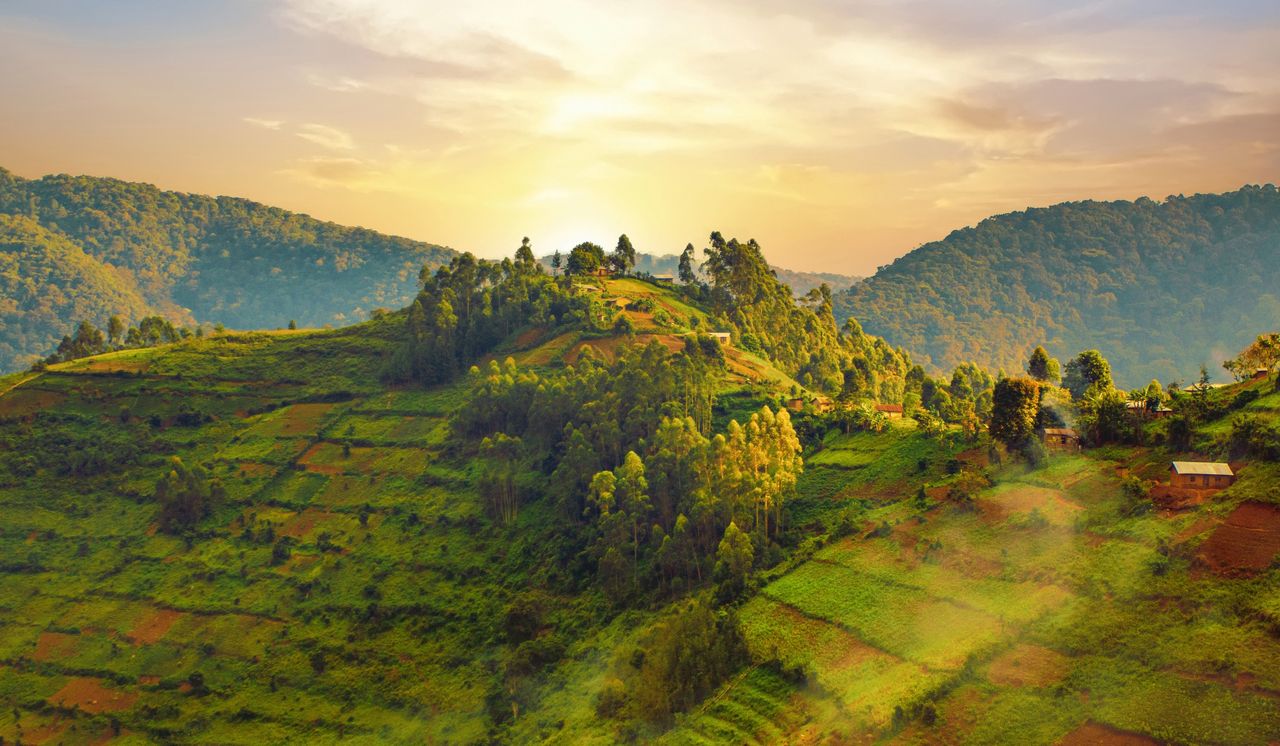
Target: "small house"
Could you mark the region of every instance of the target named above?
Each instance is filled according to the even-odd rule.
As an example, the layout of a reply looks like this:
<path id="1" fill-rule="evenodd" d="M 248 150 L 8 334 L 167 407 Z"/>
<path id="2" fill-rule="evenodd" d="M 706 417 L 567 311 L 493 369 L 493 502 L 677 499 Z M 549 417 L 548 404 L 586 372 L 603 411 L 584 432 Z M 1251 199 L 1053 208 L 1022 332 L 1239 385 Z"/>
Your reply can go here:
<path id="1" fill-rule="evenodd" d="M 1047 447 L 1061 449 L 1078 449 L 1080 446 L 1080 439 L 1077 431 L 1071 428 L 1045 428 L 1044 433 L 1044 442 Z"/>
<path id="2" fill-rule="evenodd" d="M 1257 368 L 1252 372 L 1251 377 L 1254 380 L 1258 380 L 1265 379 L 1271 373 L 1270 369 L 1266 368 Z"/>
<path id="3" fill-rule="evenodd" d="M 787 400 L 785 403 L 786 408 L 795 412 L 799 412 L 803 410 L 805 401 L 800 397 L 794 397 Z"/>
<path id="4" fill-rule="evenodd" d="M 813 403 L 814 408 L 819 412 L 827 413 L 835 410 L 835 402 L 831 398 L 824 396 L 818 396 L 814 398 Z"/>
<path id="5" fill-rule="evenodd" d="M 904 415 L 904 407 L 900 404 L 876 404 L 875 410 L 889 419 L 901 419 Z"/>
<path id="6" fill-rule="evenodd" d="M 668 284 L 674 284 L 675 280 L 674 276 L 670 274 L 659 274 L 651 276 L 656 283 Z"/>
<path id="7" fill-rule="evenodd" d="M 1222 489 L 1231 485 L 1235 480 L 1235 476 L 1229 464 L 1218 462 L 1197 462 L 1173 461 L 1170 467 L 1170 485 L 1174 487 L 1198 489 Z"/>
<path id="8" fill-rule="evenodd" d="M 1162 405 L 1150 412 L 1150 416 L 1156 419 L 1161 419 L 1172 414 L 1173 410 L 1166 406 Z"/>
<path id="9" fill-rule="evenodd" d="M 602 265 L 597 267 L 592 274 L 597 277 L 602 278 L 608 278 L 613 274 L 612 270 L 606 265 Z"/>
<path id="10" fill-rule="evenodd" d="M 731 336 L 730 332 L 713 332 L 709 332 L 709 335 L 722 345 L 726 347 L 731 346 Z"/>

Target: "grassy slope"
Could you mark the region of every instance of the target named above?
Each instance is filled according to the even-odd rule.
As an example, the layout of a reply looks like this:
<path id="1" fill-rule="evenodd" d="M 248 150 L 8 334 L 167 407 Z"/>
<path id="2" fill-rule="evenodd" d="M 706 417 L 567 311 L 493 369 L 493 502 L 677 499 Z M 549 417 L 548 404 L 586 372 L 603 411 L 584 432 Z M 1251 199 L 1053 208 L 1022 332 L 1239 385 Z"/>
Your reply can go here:
<path id="1" fill-rule="evenodd" d="M 460 389 L 386 390 L 376 380 L 393 328 L 386 320 L 341 330 L 240 334 L 76 361 L 29 380 L 1 378 L 0 432 L 34 439 L 132 440 L 145 446 L 136 461 L 92 479 L 60 476 L 54 460 L 35 476 L 0 485 L 0 539 L 6 559 L 0 590 L 0 737 L 84 741 L 119 728 L 133 740 L 210 742 L 468 741 L 488 738 L 499 622 L 506 599 L 531 583 L 533 542 L 553 518 L 531 508 L 510 532 L 487 529 L 471 486 L 474 467 L 443 450 L 445 417 L 465 401 Z M 805 539 L 740 610 L 745 635 L 758 664 L 748 667 L 664 737 L 674 744 L 842 738 L 914 742 L 1052 742 L 1088 721 L 1178 742 L 1258 743 L 1280 738 L 1280 646 L 1264 624 L 1280 618 L 1277 571 L 1242 579 L 1221 578 L 1196 567 L 1196 552 L 1244 499 L 1274 499 L 1275 469 L 1252 465 L 1235 487 L 1192 513 L 1122 517 L 1117 468 L 1156 471 L 1166 455 L 1136 448 L 1054 459 L 1042 469 L 1001 466 L 971 511 L 944 502 L 950 461 L 980 463 L 983 454 L 928 438 L 906 422 L 882 434 L 831 435 L 811 454 L 789 517 Z M 596 595 L 557 598 L 571 640 L 563 660 L 538 681 L 534 703 L 504 735 L 518 742 L 609 743 L 613 728 L 594 716 L 594 698 L 617 651 L 629 650 L 649 614 L 635 611 L 609 621 Z M 154 532 L 150 492 L 169 454 L 211 465 L 231 496 L 194 544 Z M 273 564 L 266 528 L 296 540 L 288 560 Z M 210 413 L 215 420 L 191 428 L 175 424 L 184 407 Z M 522 345 L 558 364 L 568 348 L 550 354 L 545 341 Z M 1174 546 L 1167 572 L 1155 573 L 1161 544 Z M 843 517 L 854 521 L 852 536 L 826 538 Z M 186 691 L 191 673 L 202 673 L 210 693 Z M 650 288 L 638 282 L 606 291 L 628 297 Z M 930 727 L 914 708 L 927 701 L 938 715 Z M 772 661 L 806 672 L 803 682 L 779 672 Z M 926 510 L 910 499 L 920 485 L 929 488 Z M 37 411 L 64 416 L 56 422 L 23 419 Z"/>
<path id="2" fill-rule="evenodd" d="M 389 319 L 341 329 L 235 333 L 158 348 L 114 352 L 0 380 L 0 433 L 16 445 L 33 436 L 51 442 L 38 473 L 0 485 L 0 538 L 7 561 L 0 589 L 0 737 L 90 739 L 119 727 L 137 739 L 218 743 L 281 741 L 483 741 L 493 724 L 485 699 L 495 690 L 502 612 L 509 599 L 557 564 L 536 561 L 549 548 L 533 545 L 556 517 L 529 508 L 512 530 L 490 529 L 474 490 L 475 465 L 446 452 L 447 418 L 466 401 L 461 386 L 389 391 L 377 377 L 397 329 Z M 566 662 L 535 682 L 535 707 L 517 721 L 511 737 L 611 741 L 613 726 L 594 717 L 594 695 L 614 653 L 644 627 L 648 615 L 634 613 L 611 622 L 596 592 L 555 599 L 551 620 L 569 631 Z M 150 493 L 172 454 L 207 466 L 226 486 L 230 498 L 192 544 L 156 532 Z M 136 460 L 92 478 L 59 474 L 59 455 L 76 444 L 122 440 L 143 446 Z M 688 317 L 702 314 L 651 284 L 611 280 L 610 297 L 652 295 L 661 306 Z M 731 352 L 731 360 L 756 362 L 765 380 L 786 377 L 760 360 Z M 293 540 L 289 559 L 273 562 L 272 546 L 282 536 Z M 188 410 L 213 418 L 194 427 L 177 424 Z M 209 694 L 186 691 L 192 673 L 203 675 Z M 592 341 L 608 350 L 629 339 L 604 337 Z M 564 349 L 542 361 L 551 366 L 567 362 Z M 752 410 L 760 404 L 744 391 L 741 406 Z"/>
<path id="3" fill-rule="evenodd" d="M 0 414 L 21 417 L 38 411 L 66 418 L 50 425 L 9 420 L 5 434 L 36 426 L 40 437 L 104 438 L 121 434 L 147 446 L 137 462 L 99 477 L 70 479 L 49 462 L 37 475 L 0 486 L 0 540 L 6 560 L 1 592 L 0 737 L 29 741 L 52 735 L 78 742 L 107 732 L 115 721 L 139 739 L 210 742 L 483 740 L 489 726 L 484 697 L 489 692 L 494 629 L 508 594 L 525 583 L 524 562 L 510 555 L 529 550 L 505 533 L 476 530 L 484 524 L 471 485 L 471 465 L 441 453 L 446 417 L 461 401 L 458 388 L 389 392 L 376 381 L 390 326 L 372 323 L 338 331 L 237 335 L 109 355 L 60 366 L 0 397 Z M 231 499 L 205 525 L 209 532 L 191 545 L 155 531 L 150 493 L 170 454 L 209 465 L 226 485 Z M 216 418 L 195 428 L 171 424 L 185 407 Z M 292 555 L 284 562 L 272 562 L 272 535 L 293 537 Z M 191 673 L 202 673 L 210 694 L 184 692 Z"/>
<path id="4" fill-rule="evenodd" d="M 906 428 L 886 433 L 828 437 L 826 449 L 809 457 L 801 487 L 800 512 L 831 499 L 861 508 L 862 530 L 818 548 L 812 558 L 769 583 L 741 609 L 743 628 L 756 661 L 778 660 L 807 674 L 774 709 L 714 705 L 686 718 L 667 738 L 675 743 L 726 743 L 786 739 L 891 740 L 904 743 L 1053 743 L 1079 728 L 1131 732 L 1177 743 L 1263 743 L 1280 739 L 1280 645 L 1273 631 L 1280 618 L 1280 568 L 1237 579 L 1213 574 L 1200 561 L 1203 547 L 1241 503 L 1280 500 L 1274 488 L 1280 472 L 1269 464 L 1248 465 L 1237 484 L 1193 511 L 1125 516 L 1118 475 L 1135 471 L 1157 477 L 1172 454 L 1132 447 L 1054 458 L 1039 470 L 1012 464 L 994 468 L 995 484 L 979 494 L 971 511 L 946 502 L 935 488 L 924 511 L 908 499 L 917 484 L 942 485 L 932 474 L 912 474 L 915 458 L 946 458 Z M 747 680 L 728 684 L 716 702 L 758 702 L 754 684 Z M 1253 409 L 1272 412 L 1268 396 Z M 937 716 L 926 725 L 924 704 Z"/>

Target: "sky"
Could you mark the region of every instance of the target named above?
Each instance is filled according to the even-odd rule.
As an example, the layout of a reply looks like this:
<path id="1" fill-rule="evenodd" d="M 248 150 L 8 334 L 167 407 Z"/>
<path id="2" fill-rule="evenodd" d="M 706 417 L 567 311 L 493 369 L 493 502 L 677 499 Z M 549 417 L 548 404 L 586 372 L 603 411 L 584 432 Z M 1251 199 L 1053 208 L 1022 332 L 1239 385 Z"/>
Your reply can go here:
<path id="1" fill-rule="evenodd" d="M 526 235 L 541 254 L 589 240 L 610 248 L 625 231 L 641 252 L 678 253 L 688 242 L 702 248 L 710 231 L 759 240 L 772 263 L 792 269 L 867 275 L 913 248 L 990 215 L 1068 200 L 1156 198 L 1280 181 L 1280 2 L 1154 2 L 727 0 L 539 0 L 217 0 L 3 0 L 0 17 L 0 165 L 24 177 L 63 173 L 119 177 L 183 191 L 241 196 L 324 218 L 495 256 L 510 255 Z"/>

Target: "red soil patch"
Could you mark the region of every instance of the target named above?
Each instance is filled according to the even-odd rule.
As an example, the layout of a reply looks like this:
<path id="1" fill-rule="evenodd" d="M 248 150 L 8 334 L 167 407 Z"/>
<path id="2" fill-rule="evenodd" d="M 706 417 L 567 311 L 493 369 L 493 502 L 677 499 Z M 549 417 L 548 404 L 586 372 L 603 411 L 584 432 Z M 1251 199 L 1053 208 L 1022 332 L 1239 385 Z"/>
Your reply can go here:
<path id="1" fill-rule="evenodd" d="M 515 345 L 517 349 L 525 349 L 533 346 L 540 341 L 546 331 L 543 327 L 535 327 L 527 330 L 518 335 L 515 341 Z"/>
<path id="2" fill-rule="evenodd" d="M 234 467 L 237 473 L 244 476 L 249 477 L 269 476 L 275 473 L 276 467 L 271 465 L 253 462 L 237 462 Z"/>
<path id="3" fill-rule="evenodd" d="M 280 434 L 285 435 L 292 435 L 309 434 L 315 432 L 324 416 L 335 406 L 331 403 L 305 403 L 291 406 L 283 413 Z"/>
<path id="4" fill-rule="evenodd" d="M 1019 644 L 1009 651 L 996 658 L 988 667 L 987 678 L 995 684 L 1016 687 L 1044 687 L 1062 680 L 1069 669 L 1069 658 L 1051 649 L 1035 645 Z"/>
<path id="5" fill-rule="evenodd" d="M 127 636 L 137 644 L 154 644 L 163 638 L 174 624 L 185 616 L 183 612 L 159 608 L 145 615 L 138 620 Z"/>
<path id="6" fill-rule="evenodd" d="M 1087 722 L 1058 741 L 1057 746 L 1159 746 L 1160 742 L 1145 735 L 1124 731 L 1107 726 L 1091 722 Z"/>
<path id="7" fill-rule="evenodd" d="M 40 633 L 37 639 L 36 649 L 33 655 L 34 660 L 43 662 L 50 661 L 55 661 L 69 656 L 76 646 L 78 636 L 69 634 L 45 631 Z"/>
<path id="8" fill-rule="evenodd" d="M 140 675 L 138 678 L 139 685 L 148 686 L 154 686 L 159 684 L 162 680 L 160 676 L 150 675 Z"/>
<path id="9" fill-rule="evenodd" d="M 56 706 L 67 708 L 77 707 L 84 712 L 95 714 L 125 711 L 132 707 L 137 698 L 137 694 L 113 689 L 106 687 L 98 679 L 86 677 L 78 677 L 72 679 L 60 690 L 49 698 L 50 702 Z"/>
<path id="10" fill-rule="evenodd" d="M 1203 489 L 1195 489 L 1183 487 L 1177 487 L 1167 484 L 1156 484 L 1150 491 L 1149 496 L 1155 505 L 1165 510 L 1176 511 L 1185 510 L 1200 506 L 1208 502 L 1210 498 L 1221 490 L 1217 488 Z"/>
<path id="11" fill-rule="evenodd" d="M 343 470 L 341 466 L 334 464 L 324 464 L 312 463 L 311 459 L 315 458 L 318 453 L 326 448 L 326 443 L 320 442 L 313 445 L 299 458 L 299 462 L 310 472 L 332 475 L 341 474 Z"/>
<path id="12" fill-rule="evenodd" d="M 1207 568 L 1219 575 L 1250 575 L 1268 568 L 1280 553 L 1280 506 L 1247 501 L 1238 506 L 1218 529 L 1201 545 L 1198 558 Z"/>
<path id="13" fill-rule="evenodd" d="M 295 514 L 284 522 L 277 530 L 277 535 L 301 539 L 307 536 L 315 527 L 319 523 L 331 517 L 330 513 L 312 508 L 308 508 L 300 513 Z"/>
<path id="14" fill-rule="evenodd" d="M 77 371 L 100 373 L 145 372 L 148 368 L 151 361 L 138 359 L 98 359 L 85 362 L 78 366 Z"/>
<path id="15" fill-rule="evenodd" d="M 0 397 L 0 416 L 19 416 L 31 414 L 53 406 L 67 399 L 64 394 L 36 389 L 22 388 L 11 391 L 5 395 Z"/>

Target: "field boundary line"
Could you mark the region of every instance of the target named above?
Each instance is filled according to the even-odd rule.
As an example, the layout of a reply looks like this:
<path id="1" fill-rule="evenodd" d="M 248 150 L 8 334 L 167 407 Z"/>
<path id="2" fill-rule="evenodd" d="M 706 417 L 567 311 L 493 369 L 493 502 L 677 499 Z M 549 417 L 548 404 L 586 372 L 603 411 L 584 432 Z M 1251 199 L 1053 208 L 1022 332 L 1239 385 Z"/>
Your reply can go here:
<path id="1" fill-rule="evenodd" d="M 0 392 L 0 398 L 6 395 L 10 392 L 25 384 L 40 378 L 45 373 L 39 372 L 31 374 L 27 377 L 20 379 Z"/>

